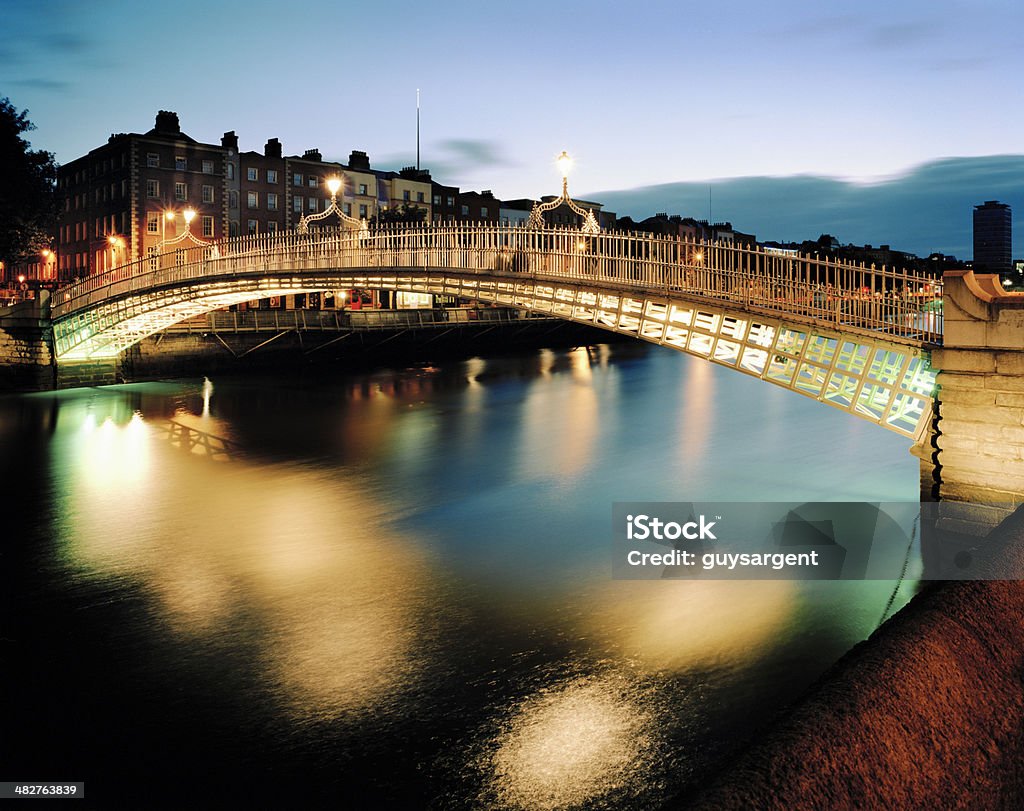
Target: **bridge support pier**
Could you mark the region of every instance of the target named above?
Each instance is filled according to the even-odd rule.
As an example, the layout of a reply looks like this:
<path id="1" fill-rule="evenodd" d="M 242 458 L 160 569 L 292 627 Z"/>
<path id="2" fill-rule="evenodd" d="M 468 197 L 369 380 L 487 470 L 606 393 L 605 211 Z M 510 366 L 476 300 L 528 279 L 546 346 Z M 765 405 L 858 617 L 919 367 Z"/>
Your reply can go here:
<path id="1" fill-rule="evenodd" d="M 943 502 L 939 515 L 939 529 L 982 537 L 1024 502 L 1024 294 L 1005 292 L 996 275 L 979 275 L 969 271 L 946 272 L 944 279 L 944 326 L 943 347 L 932 354 L 932 366 L 938 371 L 937 430 L 935 439 L 939 501 Z"/>

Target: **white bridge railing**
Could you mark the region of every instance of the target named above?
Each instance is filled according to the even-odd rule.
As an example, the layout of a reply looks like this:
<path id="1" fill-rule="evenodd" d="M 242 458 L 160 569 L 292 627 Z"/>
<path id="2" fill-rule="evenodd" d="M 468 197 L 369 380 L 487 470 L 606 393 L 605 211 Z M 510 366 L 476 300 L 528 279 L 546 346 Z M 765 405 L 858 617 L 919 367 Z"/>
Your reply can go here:
<path id="1" fill-rule="evenodd" d="M 58 290 L 51 312 L 55 322 L 126 295 L 210 279 L 330 269 L 403 269 L 424 271 L 445 270 L 469 274 L 506 275 L 513 278 L 575 282 L 625 292 L 632 290 L 723 299 L 778 315 L 876 332 L 918 344 L 941 343 L 941 281 L 927 275 L 809 256 L 782 254 L 763 249 L 720 242 L 692 242 L 673 237 L 616 232 L 587 235 L 578 230 L 481 225 L 421 224 L 383 227 L 361 237 L 356 231 L 330 230 L 241 237 L 137 260 Z"/>

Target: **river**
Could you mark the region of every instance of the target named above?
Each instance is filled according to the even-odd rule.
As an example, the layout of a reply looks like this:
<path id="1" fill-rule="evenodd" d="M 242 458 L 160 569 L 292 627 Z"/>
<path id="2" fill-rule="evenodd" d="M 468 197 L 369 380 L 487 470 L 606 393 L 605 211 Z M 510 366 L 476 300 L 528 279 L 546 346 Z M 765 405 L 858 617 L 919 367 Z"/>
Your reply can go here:
<path id="1" fill-rule="evenodd" d="M 895 586 L 888 582 L 617 581 L 610 578 L 610 505 L 616 501 L 915 501 L 919 474 L 907 440 L 829 407 L 700 360 L 641 344 L 619 344 L 345 374 L 341 371 L 137 384 L 0 398 L 0 469 L 4 486 L 3 731 L 0 758 L 7 780 L 85 780 L 87 802 L 102 807 L 308 807 L 426 809 L 648 809 L 690 791 L 850 647 L 877 627 Z M 914 591 L 910 581 L 900 585 L 896 606 Z"/>

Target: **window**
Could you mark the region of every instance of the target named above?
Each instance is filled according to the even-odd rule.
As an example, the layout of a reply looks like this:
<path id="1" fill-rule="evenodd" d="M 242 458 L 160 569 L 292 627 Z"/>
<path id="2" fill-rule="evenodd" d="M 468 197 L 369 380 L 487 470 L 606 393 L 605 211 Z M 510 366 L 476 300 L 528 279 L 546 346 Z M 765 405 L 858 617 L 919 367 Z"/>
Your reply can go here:
<path id="1" fill-rule="evenodd" d="M 185 157 L 179 157 L 181 156 L 175 158 L 175 171 L 187 171 L 187 162 Z"/>
<path id="2" fill-rule="evenodd" d="M 481 218 L 487 218 L 488 216 L 488 211 L 487 207 L 481 207 L 481 215 L 480 213 Z"/>
<path id="3" fill-rule="evenodd" d="M 268 169 L 266 172 L 266 182 L 269 183 L 274 184 L 278 183 L 278 174 L 277 170 L 272 170 Z"/>
<path id="4" fill-rule="evenodd" d="M 148 198 L 158 198 L 160 193 L 159 186 L 159 181 L 155 180 L 146 180 L 146 194 Z"/>
<path id="5" fill-rule="evenodd" d="M 214 174 L 214 161 L 210 160 L 202 160 L 202 172 L 206 174 Z"/>
<path id="6" fill-rule="evenodd" d="M 311 212 L 316 212 L 318 207 L 317 204 L 317 198 L 310 197 L 308 201 L 308 210 Z"/>
<path id="7" fill-rule="evenodd" d="M 214 216 L 203 215 L 202 220 L 202 235 L 205 237 L 214 237 Z"/>
<path id="8" fill-rule="evenodd" d="M 277 221 L 272 220 L 267 222 L 266 227 L 266 232 L 271 234 L 276 233 L 278 229 L 278 225 Z"/>
<path id="9" fill-rule="evenodd" d="M 160 164 L 160 157 L 158 153 L 154 153 L 150 152 L 152 153 L 147 153 L 147 167 L 152 168 L 159 168 Z"/>
<path id="10" fill-rule="evenodd" d="M 352 212 L 352 203 L 343 203 L 343 211 L 347 216 L 351 216 Z"/>
<path id="11" fill-rule="evenodd" d="M 125 199 L 128 195 L 128 181 L 129 180 L 125 179 L 121 181 L 121 197 Z"/>
<path id="12" fill-rule="evenodd" d="M 469 209 L 468 205 L 462 205 L 461 208 L 461 213 L 463 217 L 468 217 L 469 213 Z"/>
<path id="13" fill-rule="evenodd" d="M 366 218 L 367 214 L 367 205 L 361 204 L 359 207 L 359 218 Z"/>
<path id="14" fill-rule="evenodd" d="M 318 188 L 318 177 L 312 175 L 308 177 L 308 188 Z"/>
<path id="15" fill-rule="evenodd" d="M 228 204 L 231 209 L 238 209 L 238 192 L 233 190 L 229 191 L 229 199 Z"/>
<path id="16" fill-rule="evenodd" d="M 300 196 L 295 196 L 293 199 L 293 212 L 302 214 L 303 209 L 303 205 L 304 199 Z"/>
<path id="17" fill-rule="evenodd" d="M 232 220 L 229 224 L 229 237 L 238 237 L 240 232 L 239 223 L 238 221 Z"/>
<path id="18" fill-rule="evenodd" d="M 424 194 L 423 192 L 417 192 L 417 202 L 421 202 L 421 203 L 425 201 Z"/>
<path id="19" fill-rule="evenodd" d="M 449 207 L 454 207 L 455 203 L 455 200 L 453 196 L 448 196 L 446 199 L 446 205 Z"/>
<path id="20" fill-rule="evenodd" d="M 175 199 L 178 201 L 187 201 L 187 185 L 182 182 L 175 182 Z"/>
<path id="21" fill-rule="evenodd" d="M 258 221 L 255 219 L 249 219 L 247 222 L 247 233 L 250 235 L 256 235 L 258 232 Z"/>
<path id="22" fill-rule="evenodd" d="M 303 182 L 303 175 L 296 173 L 293 178 L 293 186 L 302 186 Z"/>
<path id="23" fill-rule="evenodd" d="M 155 211 L 147 212 L 147 232 L 151 234 L 159 233 L 160 227 L 160 212 Z"/>
<path id="24" fill-rule="evenodd" d="M 229 162 L 226 167 L 227 171 L 227 179 L 231 180 L 235 180 L 235 165 L 233 162 Z"/>
<path id="25" fill-rule="evenodd" d="M 367 195 L 368 193 L 367 188 L 367 184 L 359 184 L 358 189 L 358 195 Z"/>
<path id="26" fill-rule="evenodd" d="M 266 198 L 268 211 L 278 211 L 278 194 L 274 193 L 268 193 Z"/>
<path id="27" fill-rule="evenodd" d="M 411 197 L 410 192 L 409 190 L 404 190 L 403 193 L 403 200 L 406 201 L 410 201 Z"/>
<path id="28" fill-rule="evenodd" d="M 255 209 L 259 207 L 259 197 L 258 192 L 252 191 L 247 192 L 247 207 L 250 209 Z"/>
<path id="29" fill-rule="evenodd" d="M 248 167 L 247 170 L 247 181 L 258 181 L 258 169 L 255 167 Z"/>
<path id="30" fill-rule="evenodd" d="M 214 187 L 211 185 L 202 185 L 202 202 L 207 203 L 214 203 Z"/>
<path id="31" fill-rule="evenodd" d="M 433 201 L 433 205 L 436 206 L 440 206 L 441 204 L 441 196 L 439 195 L 434 195 L 432 199 Z"/>

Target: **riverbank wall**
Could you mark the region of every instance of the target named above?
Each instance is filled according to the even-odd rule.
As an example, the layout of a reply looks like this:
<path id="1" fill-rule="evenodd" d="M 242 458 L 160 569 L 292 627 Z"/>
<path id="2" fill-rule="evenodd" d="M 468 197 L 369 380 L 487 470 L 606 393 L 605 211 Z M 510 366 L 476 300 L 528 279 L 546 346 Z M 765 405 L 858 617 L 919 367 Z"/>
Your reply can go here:
<path id="1" fill-rule="evenodd" d="M 675 807 L 703 809 L 803 809 L 892 808 L 991 809 L 1024 807 L 1024 583 L 1019 580 L 936 582 L 925 587 L 909 604 L 836 664 L 756 744 L 724 767 L 720 777 L 695 797 L 682 799 Z M 1004 571 L 1024 575 L 1024 515 L 1019 509 L 985 541 L 1002 545 Z"/>
<path id="2" fill-rule="evenodd" d="M 49 293 L 41 290 L 40 298 L 22 302 L 0 309 L 0 391 L 33 391 L 48 390 L 56 387 L 56 368 L 52 347 L 52 333 L 49 320 Z"/>

